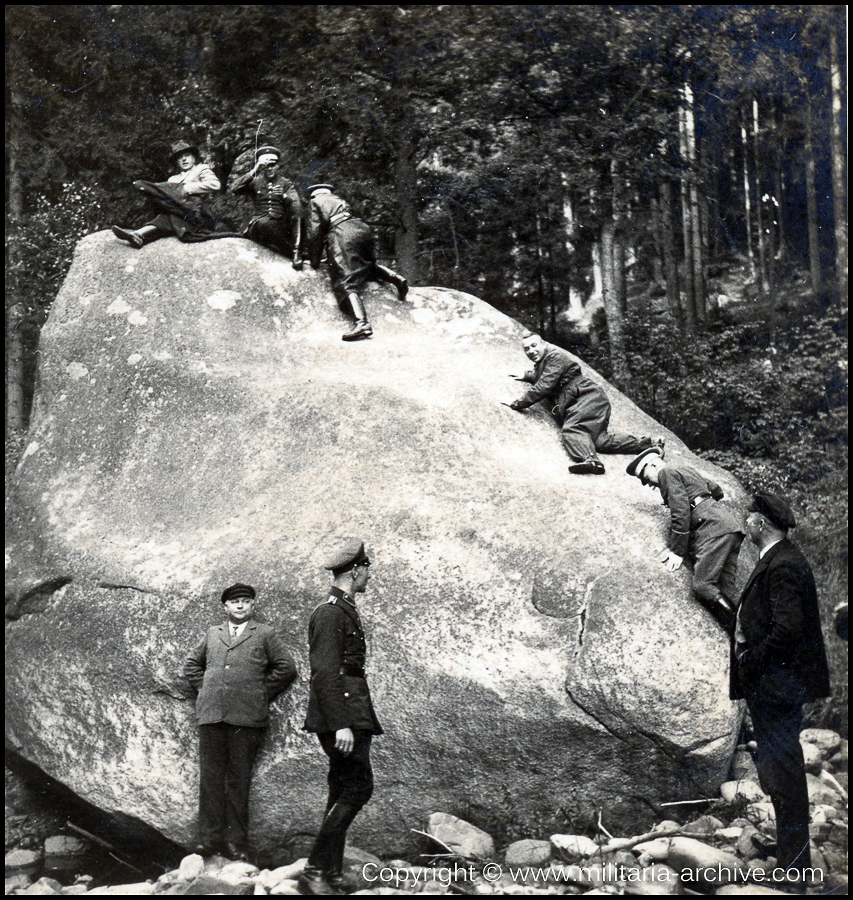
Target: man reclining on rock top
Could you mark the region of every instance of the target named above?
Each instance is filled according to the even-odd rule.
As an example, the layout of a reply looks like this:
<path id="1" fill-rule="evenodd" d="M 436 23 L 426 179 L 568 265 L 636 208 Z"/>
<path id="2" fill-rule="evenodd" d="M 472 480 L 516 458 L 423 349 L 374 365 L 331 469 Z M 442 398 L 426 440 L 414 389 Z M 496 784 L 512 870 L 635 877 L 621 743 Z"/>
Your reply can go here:
<path id="1" fill-rule="evenodd" d="M 535 367 L 521 375 L 511 375 L 515 380 L 533 384 L 522 397 L 506 405 L 517 411 L 522 411 L 542 400 L 547 400 L 551 413 L 562 427 L 561 436 L 566 452 L 574 462 L 568 469 L 573 474 L 604 475 L 605 469 L 596 452 L 607 453 L 636 454 L 655 445 L 663 454 L 664 439 L 609 432 L 608 428 L 611 412 L 611 405 L 602 389 L 583 375 L 580 367 L 565 350 L 546 342 L 537 334 L 529 332 L 522 337 L 523 350 Z"/>

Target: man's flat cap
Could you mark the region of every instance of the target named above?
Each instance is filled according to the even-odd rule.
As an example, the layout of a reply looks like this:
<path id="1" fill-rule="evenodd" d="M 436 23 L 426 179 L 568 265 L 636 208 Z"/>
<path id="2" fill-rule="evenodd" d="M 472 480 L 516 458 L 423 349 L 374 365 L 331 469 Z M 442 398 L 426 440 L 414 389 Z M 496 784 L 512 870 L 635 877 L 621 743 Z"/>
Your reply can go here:
<path id="1" fill-rule="evenodd" d="M 255 155 L 256 160 L 265 155 L 273 155 L 280 159 L 281 155 L 281 151 L 278 148 L 268 145 L 266 146 L 260 147 L 256 150 Z"/>
<path id="2" fill-rule="evenodd" d="M 779 528 L 786 531 L 796 526 L 796 519 L 790 506 L 783 498 L 776 494 L 768 491 L 758 491 L 753 496 L 753 500 L 750 511 L 759 513 L 768 519 Z"/>
<path id="3" fill-rule="evenodd" d="M 183 140 L 179 140 L 171 145 L 171 159 L 187 151 L 192 152 L 197 158 L 200 155 L 198 149 L 195 145 Z"/>
<path id="4" fill-rule="evenodd" d="M 655 445 L 644 450 L 631 461 L 626 468 L 626 473 L 633 476 L 637 475 L 637 471 L 643 461 L 651 455 L 655 455 L 663 459 L 663 456 L 660 446 Z"/>
<path id="5" fill-rule="evenodd" d="M 241 583 L 237 583 L 224 590 L 221 596 L 221 601 L 224 603 L 228 601 L 243 598 L 254 599 L 256 596 L 256 590 L 251 586 Z"/>
<path id="6" fill-rule="evenodd" d="M 338 547 L 323 566 L 328 570 L 335 571 L 347 568 L 368 560 L 363 541 L 355 538 L 343 538 Z"/>

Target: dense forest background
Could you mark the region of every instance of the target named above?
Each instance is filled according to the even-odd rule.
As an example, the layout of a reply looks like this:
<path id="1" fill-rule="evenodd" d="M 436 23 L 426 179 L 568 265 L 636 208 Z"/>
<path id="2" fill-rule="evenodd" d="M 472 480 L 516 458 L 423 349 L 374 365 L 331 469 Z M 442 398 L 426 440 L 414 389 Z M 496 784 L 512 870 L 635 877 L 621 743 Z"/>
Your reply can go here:
<path id="1" fill-rule="evenodd" d="M 812 560 L 819 578 L 837 695 L 812 713 L 814 720 L 846 730 L 847 650 L 831 629 L 831 608 L 847 594 L 847 290 L 846 9 L 842 6 L 6 6 L 6 467 L 15 462 L 26 429 L 35 378 L 38 336 L 80 236 L 115 224 L 138 225 L 145 211 L 129 188 L 135 178 L 163 180 L 170 172 L 168 148 L 180 136 L 195 141 L 224 183 L 244 168 L 257 141 L 282 148 L 284 168 L 297 182 L 331 179 L 379 235 L 381 254 L 417 284 L 437 284 L 473 293 L 581 356 L 705 457 L 729 468 L 749 487 L 766 486 L 789 494 L 802 521 L 796 537 Z M 224 191 L 214 204 L 224 230 L 243 226 L 248 211 Z"/>

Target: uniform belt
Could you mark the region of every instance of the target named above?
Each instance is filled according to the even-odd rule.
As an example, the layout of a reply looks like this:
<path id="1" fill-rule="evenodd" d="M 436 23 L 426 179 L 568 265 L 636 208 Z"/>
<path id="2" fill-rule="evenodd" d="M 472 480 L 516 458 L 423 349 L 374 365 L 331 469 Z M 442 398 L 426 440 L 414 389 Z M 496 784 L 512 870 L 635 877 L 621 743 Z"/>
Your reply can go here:
<path id="1" fill-rule="evenodd" d="M 691 500 L 691 507 L 694 509 L 707 499 L 711 499 L 711 494 L 703 494 L 698 496 Z"/>
<path id="2" fill-rule="evenodd" d="M 351 219 L 352 217 L 350 213 L 340 213 L 333 215 L 330 219 L 330 225 L 334 227 L 335 226 Z"/>
<path id="3" fill-rule="evenodd" d="M 339 674 L 342 675 L 365 679 L 365 674 L 364 669 L 360 666 L 352 664 L 342 664 L 339 669 Z"/>

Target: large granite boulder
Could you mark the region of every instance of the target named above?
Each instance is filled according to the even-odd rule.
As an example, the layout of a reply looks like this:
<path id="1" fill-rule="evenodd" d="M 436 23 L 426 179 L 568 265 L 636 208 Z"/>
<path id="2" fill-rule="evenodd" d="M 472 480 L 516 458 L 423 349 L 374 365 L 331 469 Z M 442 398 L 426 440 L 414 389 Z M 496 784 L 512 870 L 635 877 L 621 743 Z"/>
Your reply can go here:
<path id="1" fill-rule="evenodd" d="M 608 825 L 642 818 L 656 801 L 713 795 L 726 773 L 737 735 L 738 709 L 727 700 L 727 644 L 723 633 L 690 597 L 688 571 L 668 574 L 657 559 L 669 518 L 657 495 L 624 474 L 625 457 L 610 457 L 604 478 L 570 476 L 555 426 L 544 409 L 520 415 L 499 403 L 521 393 L 508 374 L 525 370 L 520 325 L 473 296 L 437 288 L 416 288 L 402 305 L 386 287 L 374 286 L 365 295 L 376 336 L 349 345 L 339 339 L 347 326 L 322 272 L 294 272 L 286 261 L 241 239 L 186 246 L 168 238 L 136 252 L 103 232 L 84 238 L 43 332 L 36 404 L 27 445 L 7 498 L 7 740 L 21 754 L 100 808 L 140 818 L 181 843 L 193 836 L 197 784 L 194 710 L 178 677 L 185 653 L 207 626 L 221 619 L 220 590 L 238 579 L 258 586 L 260 616 L 280 629 L 301 670 L 301 680 L 276 706 L 252 786 L 255 843 L 270 849 L 315 831 L 324 800 L 325 760 L 314 737 L 301 732 L 307 694 L 306 622 L 328 586 L 321 563 L 337 534 L 363 535 L 375 561 L 363 609 L 371 646 L 368 667 L 377 711 L 388 733 L 375 743 L 376 794 L 353 830 L 363 846 L 393 848 L 435 808 L 459 813 L 487 828 L 502 819 L 553 830 L 587 825 L 591 811 L 604 807 Z M 615 429 L 656 434 L 661 428 L 608 385 Z M 735 500 L 743 498 L 732 478 L 695 458 L 670 434 L 667 453 L 709 471 Z"/>

